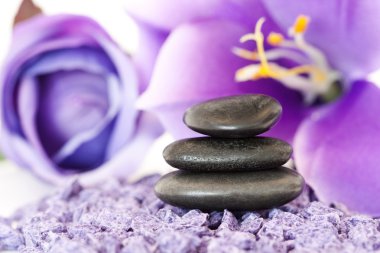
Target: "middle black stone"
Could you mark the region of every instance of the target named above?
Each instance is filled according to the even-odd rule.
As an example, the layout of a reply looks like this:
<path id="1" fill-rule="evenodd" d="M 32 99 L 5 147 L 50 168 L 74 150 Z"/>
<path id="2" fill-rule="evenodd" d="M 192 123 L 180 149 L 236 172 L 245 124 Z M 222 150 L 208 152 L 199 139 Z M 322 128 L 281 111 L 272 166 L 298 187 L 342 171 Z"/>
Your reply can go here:
<path id="1" fill-rule="evenodd" d="M 287 162 L 291 156 L 292 150 L 291 146 L 287 143 L 279 139 L 264 137 L 260 137 L 240 139 L 228 139 L 218 138 L 202 137 L 176 141 L 165 148 L 163 155 L 167 163 L 176 168 L 189 171 L 208 171 L 212 172 L 217 171 L 252 171 L 279 167 Z"/>

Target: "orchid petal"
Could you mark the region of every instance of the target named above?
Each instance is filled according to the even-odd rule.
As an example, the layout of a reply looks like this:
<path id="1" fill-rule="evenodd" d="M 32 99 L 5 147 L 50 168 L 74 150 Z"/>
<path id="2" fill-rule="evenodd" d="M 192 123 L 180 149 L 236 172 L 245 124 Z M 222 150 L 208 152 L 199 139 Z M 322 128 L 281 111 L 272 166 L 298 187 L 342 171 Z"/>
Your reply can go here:
<path id="1" fill-rule="evenodd" d="M 140 93 L 146 90 L 150 82 L 151 77 L 154 67 L 157 56 L 161 47 L 168 35 L 168 33 L 158 29 L 156 29 L 142 22 L 138 22 L 139 28 L 139 42 L 138 47 L 136 51 L 132 56 L 132 60 L 138 72 L 139 76 L 139 89 Z"/>
<path id="2" fill-rule="evenodd" d="M 378 20 L 378 15 L 380 11 L 380 2 L 368 0 L 339 0 L 335 1 L 325 0 L 311 0 L 307 1 L 301 0 L 286 1 L 278 0 L 268 0 L 263 2 L 272 18 L 282 27 L 284 32 L 293 24 L 297 16 L 301 14 L 309 16 L 311 20 L 309 27 L 305 34 L 306 39 L 312 44 L 321 49 L 326 55 L 333 66 L 342 72 L 347 79 L 361 78 L 380 67 L 380 33 L 376 31 L 380 30 L 380 23 Z"/>
<path id="3" fill-rule="evenodd" d="M 252 27 L 255 23 L 257 19 L 264 15 L 265 11 L 262 6 L 259 0 L 242 0 L 238 1 L 230 0 L 185 0 L 181 1 L 175 0 L 128 0 L 125 4 L 126 9 L 134 16 L 154 26 L 164 29 L 169 30 L 173 29 L 177 26 L 185 23 L 205 20 L 210 19 L 226 19 L 244 23 Z"/>
<path id="4" fill-rule="evenodd" d="M 251 93 L 262 93 L 270 95 L 278 99 L 284 108 L 281 122 L 270 132 L 290 141 L 299 123 L 307 113 L 302 101 L 302 96 L 295 91 L 287 89 L 277 82 L 270 79 L 265 79 L 252 82 L 238 83 L 234 81 L 235 71 L 250 63 L 232 54 L 232 48 L 236 46 L 242 34 L 248 33 L 248 29 L 234 22 L 219 20 L 213 20 L 184 25 L 174 30 L 164 44 L 158 57 L 150 86 L 138 101 L 140 108 L 156 112 L 168 131 L 174 134 L 176 138 L 191 136 L 191 132 L 185 128 L 182 122 L 182 116 L 187 107 L 206 100 L 219 97 Z"/>
<path id="5" fill-rule="evenodd" d="M 340 202 L 346 205 L 351 210 L 378 216 L 380 215 L 380 203 L 377 197 L 380 190 L 380 173 L 378 169 L 380 162 L 379 154 L 380 150 L 380 119 L 378 115 L 380 108 L 380 89 L 373 84 L 365 81 L 359 81 L 352 85 L 352 90 L 339 101 L 325 107 L 313 113 L 310 118 L 302 123 L 295 137 L 294 150 L 296 167 L 305 178 L 307 183 L 311 185 L 320 199 L 326 202 Z"/>

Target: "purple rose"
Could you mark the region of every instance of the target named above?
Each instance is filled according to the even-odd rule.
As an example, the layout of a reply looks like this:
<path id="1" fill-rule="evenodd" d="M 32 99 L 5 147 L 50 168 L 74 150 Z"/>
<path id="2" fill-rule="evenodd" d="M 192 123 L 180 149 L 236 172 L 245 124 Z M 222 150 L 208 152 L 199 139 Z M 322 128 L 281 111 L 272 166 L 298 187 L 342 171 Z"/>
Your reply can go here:
<path id="1" fill-rule="evenodd" d="M 12 44 L 1 75 L 2 92 L 1 109 L 1 116 L 3 123 L 1 142 L 5 155 L 21 166 L 28 168 L 44 179 L 56 183 L 65 182 L 70 176 L 85 175 L 88 182 L 111 173 L 123 173 L 127 176 L 138 164 L 151 140 L 157 136 L 161 130 L 147 114 L 141 114 L 135 107 L 135 102 L 141 89 L 138 82 L 137 75 L 131 60 L 113 41 L 109 35 L 94 21 L 85 17 L 69 15 L 59 15 L 55 16 L 39 16 L 15 26 Z"/>

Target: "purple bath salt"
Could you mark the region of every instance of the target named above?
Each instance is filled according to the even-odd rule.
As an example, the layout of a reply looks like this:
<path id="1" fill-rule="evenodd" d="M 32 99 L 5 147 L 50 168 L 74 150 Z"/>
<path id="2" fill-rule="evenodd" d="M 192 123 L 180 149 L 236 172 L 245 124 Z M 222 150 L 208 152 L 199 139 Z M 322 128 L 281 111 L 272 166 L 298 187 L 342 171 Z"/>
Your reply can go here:
<path id="1" fill-rule="evenodd" d="M 279 208 L 257 212 L 247 212 L 233 213 L 228 211 L 207 213 L 197 210 L 187 210 L 165 204 L 154 195 L 153 187 L 159 175 L 146 177 L 135 183 L 131 184 L 122 180 L 110 179 L 94 187 L 83 187 L 76 181 L 68 187 L 36 203 L 21 209 L 8 219 L 0 219 L 0 250 L 17 250 L 21 252 L 56 252 L 60 253 L 83 252 L 137 253 L 162 252 L 168 253 L 197 252 L 205 253 L 258 252 L 262 253 L 271 252 L 380 252 L 380 243 L 379 220 L 362 215 L 350 214 L 317 201 L 311 190 L 307 186 L 301 195 L 292 202 Z"/>

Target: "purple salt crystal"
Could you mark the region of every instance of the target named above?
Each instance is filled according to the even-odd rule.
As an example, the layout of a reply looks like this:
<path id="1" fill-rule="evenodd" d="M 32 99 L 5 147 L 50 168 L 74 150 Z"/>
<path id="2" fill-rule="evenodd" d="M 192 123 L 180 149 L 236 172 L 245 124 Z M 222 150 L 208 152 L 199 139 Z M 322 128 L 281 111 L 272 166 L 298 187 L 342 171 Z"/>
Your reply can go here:
<path id="1" fill-rule="evenodd" d="M 209 220 L 208 222 L 209 215 L 198 210 L 191 210 L 185 214 L 181 217 L 181 219 L 176 228 L 177 230 L 190 232 L 200 237 L 207 236 L 213 235 L 213 231 L 211 231 L 208 225 L 209 225 Z"/>
<path id="2" fill-rule="evenodd" d="M 356 215 L 349 217 L 345 218 L 342 223 L 342 231 L 346 234 L 348 239 L 356 246 L 362 247 L 369 251 L 376 250 L 380 250 L 380 239 L 379 224 L 379 220 L 375 220 L 369 217 L 362 215 Z"/>
<path id="3" fill-rule="evenodd" d="M 218 232 L 225 230 L 229 230 L 233 231 L 238 230 L 239 225 L 237 220 L 235 216 L 230 212 L 228 210 L 224 210 L 223 216 L 221 222 L 221 223 L 218 228 Z"/>
<path id="4" fill-rule="evenodd" d="M 43 253 L 43 251 L 39 249 L 35 248 L 22 247 L 17 250 L 21 253 Z"/>
<path id="5" fill-rule="evenodd" d="M 290 232 L 294 241 L 295 248 L 302 250 L 311 250 L 315 252 L 332 252 L 343 249 L 342 241 L 340 239 L 339 234 L 337 228 L 333 226 L 329 223 L 325 224 L 316 223 L 312 222 L 307 222 L 302 226 L 295 228 Z"/>
<path id="6" fill-rule="evenodd" d="M 260 217 L 261 216 L 257 213 L 252 213 L 250 212 L 243 215 L 241 224 L 240 225 L 240 230 L 244 232 L 248 232 L 254 234 L 256 234 L 262 226 L 264 219 Z"/>
<path id="7" fill-rule="evenodd" d="M 220 253 L 243 252 L 251 252 L 256 249 L 256 240 L 255 236 L 249 233 L 236 231 L 235 232 L 227 230 L 223 232 L 223 237 L 215 237 L 210 240 L 207 247 L 207 252 L 213 253 L 222 252 Z"/>
<path id="8" fill-rule="evenodd" d="M 125 244 L 123 248 L 120 252 L 121 253 L 147 253 L 154 252 L 154 247 L 143 238 L 145 237 L 139 236 L 135 236 L 133 237 L 132 237 L 125 239 Z"/>
<path id="9" fill-rule="evenodd" d="M 308 205 L 310 204 L 311 198 L 312 197 L 314 197 L 312 189 L 309 186 L 305 185 L 303 191 L 300 196 L 299 196 L 295 199 L 289 203 L 280 208 L 282 209 L 289 212 L 296 213 L 300 208 L 304 208 Z"/>
<path id="10" fill-rule="evenodd" d="M 8 225 L 4 223 L 0 223 L 0 251 L 3 250 L 15 250 L 19 247 L 24 244 L 24 239 L 22 235 L 17 231 L 13 229 Z"/>
<path id="11" fill-rule="evenodd" d="M 354 215 L 316 201 L 309 203 L 313 199 L 309 193 L 305 192 L 296 200 L 280 208 L 259 212 L 233 213 L 229 211 L 208 213 L 197 210 L 187 210 L 165 204 L 156 198 L 153 187 L 159 176 L 150 176 L 132 184 L 116 179 L 110 179 L 94 187 L 82 187 L 76 182 L 37 203 L 27 206 L 8 219 L 0 219 L 0 249 L 16 249 L 24 253 L 61 252 L 107 252 L 124 253 L 139 252 L 144 253 L 153 252 L 157 253 L 164 252 L 224 252 L 228 253 L 237 252 L 292 252 L 296 253 L 311 252 L 371 252 L 380 251 L 380 242 L 379 221 L 366 216 Z"/>
<path id="12" fill-rule="evenodd" d="M 225 213 L 221 212 L 213 211 L 215 212 L 211 212 L 209 216 L 209 228 L 215 230 L 213 229 L 217 229 L 220 225 L 222 221 L 223 215 Z"/>
<path id="13" fill-rule="evenodd" d="M 136 213 L 133 218 L 132 221 L 130 228 L 133 231 L 134 235 L 139 235 L 144 236 L 147 240 L 152 241 L 153 241 L 157 234 L 157 232 L 166 227 L 164 223 L 159 219 L 155 216 L 143 213 Z"/>
<path id="14" fill-rule="evenodd" d="M 156 213 L 165 206 L 165 203 L 158 199 L 156 199 L 154 200 L 147 205 L 147 209 L 151 212 L 149 213 Z"/>
<path id="15" fill-rule="evenodd" d="M 175 213 L 171 210 L 169 209 L 160 209 L 156 214 L 157 217 L 161 220 L 166 223 L 171 223 L 178 222 L 180 219 L 180 217 Z"/>
<path id="16" fill-rule="evenodd" d="M 102 233 L 97 239 L 97 240 L 102 242 L 100 247 L 98 248 L 98 252 L 116 253 L 120 251 L 122 247 L 122 243 L 117 237 L 107 234 L 103 235 Z"/>
<path id="17" fill-rule="evenodd" d="M 85 244 L 78 241 L 68 240 L 70 239 L 64 238 L 60 238 L 59 240 L 55 241 L 51 248 L 47 251 L 43 251 L 45 252 L 64 253 L 73 253 L 71 252 L 80 253 L 96 253 L 97 251 L 89 246 Z"/>
<path id="18" fill-rule="evenodd" d="M 284 230 L 287 229 L 297 227 L 302 225 L 303 223 L 304 225 L 304 219 L 299 216 L 299 215 L 291 213 L 280 211 L 278 209 L 274 209 L 278 211 L 272 216 L 272 221 L 274 221 L 278 224 L 282 226 Z"/>
<path id="19" fill-rule="evenodd" d="M 83 189 L 83 188 L 77 180 L 76 180 L 72 182 L 69 187 L 68 187 L 62 191 L 61 196 L 62 199 L 67 201 L 68 200 L 73 197 L 78 195 Z"/>
<path id="20" fill-rule="evenodd" d="M 209 215 L 198 210 L 190 210 L 190 211 L 183 215 L 181 221 L 181 225 L 186 226 L 204 226 L 208 224 L 208 219 Z"/>
<path id="21" fill-rule="evenodd" d="M 284 239 L 283 236 L 283 230 L 281 226 L 278 226 L 277 222 L 270 220 L 269 221 L 264 223 L 262 227 L 258 232 L 257 234 L 259 238 L 266 238 L 271 240 L 275 240 L 281 241 Z"/>
<path id="22" fill-rule="evenodd" d="M 173 231 L 169 230 L 159 234 L 156 240 L 157 242 L 159 252 L 178 253 L 193 252 L 197 252 L 197 248 L 201 247 L 201 240 L 198 236 L 186 233 L 179 232 L 177 231 Z"/>
<path id="23" fill-rule="evenodd" d="M 295 228 L 303 225 L 304 219 L 295 214 L 282 211 L 279 209 L 273 209 L 269 214 L 268 219 L 263 225 L 257 235 L 261 238 L 265 238 L 271 240 L 290 240 L 294 237 L 290 231 Z"/>
<path id="24" fill-rule="evenodd" d="M 310 205 L 305 208 L 301 213 L 301 215 L 307 219 L 321 222 L 324 221 L 333 223 L 336 226 L 340 221 L 344 214 L 342 211 L 332 208 L 331 208 L 320 202 L 311 202 Z"/>
<path id="25" fill-rule="evenodd" d="M 290 251 L 295 248 L 294 247 L 293 242 L 289 241 L 274 240 L 266 237 L 262 238 L 260 238 L 257 242 L 257 248 L 260 249 L 256 252 L 265 253 L 272 253 L 274 252 L 279 253 L 298 252 L 296 251 Z"/>

